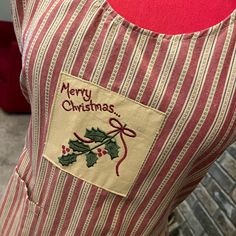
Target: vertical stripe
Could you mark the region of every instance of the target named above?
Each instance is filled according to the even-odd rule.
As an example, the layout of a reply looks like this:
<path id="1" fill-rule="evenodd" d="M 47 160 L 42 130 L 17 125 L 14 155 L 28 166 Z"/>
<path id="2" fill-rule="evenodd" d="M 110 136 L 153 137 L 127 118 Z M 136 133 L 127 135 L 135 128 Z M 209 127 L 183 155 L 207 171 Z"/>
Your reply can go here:
<path id="1" fill-rule="evenodd" d="M 168 216 L 173 209 L 192 192 L 209 168 L 211 163 L 236 139 L 236 76 L 235 43 L 236 37 L 235 10 L 223 21 L 205 30 L 188 34 L 171 35 L 159 34 L 133 24 L 114 11 L 106 0 L 59 0 L 47 1 L 21 0 L 17 1 L 12 0 L 13 18 L 16 35 L 22 54 L 21 88 L 31 105 L 32 113 L 24 148 L 8 184 L 7 189 L 0 206 L 0 235 L 86 235 L 168 235 Z M 62 71 L 90 81 L 140 103 L 166 113 L 166 119 L 160 131 L 160 135 L 156 136 L 147 156 L 127 196 L 122 197 L 86 182 L 59 169 L 44 157 L 43 150 L 48 128 L 55 90 L 59 76 Z M 62 124 L 63 129 L 68 124 Z"/>

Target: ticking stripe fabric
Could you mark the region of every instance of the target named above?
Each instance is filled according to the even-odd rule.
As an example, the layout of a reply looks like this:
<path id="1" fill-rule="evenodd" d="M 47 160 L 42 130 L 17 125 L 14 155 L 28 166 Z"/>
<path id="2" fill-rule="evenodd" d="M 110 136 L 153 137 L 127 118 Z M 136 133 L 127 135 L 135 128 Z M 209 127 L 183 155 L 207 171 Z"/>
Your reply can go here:
<path id="1" fill-rule="evenodd" d="M 14 25 L 18 42 L 22 55 L 22 69 L 20 79 L 22 91 L 31 105 L 32 113 L 23 149 L 0 204 L 0 236 L 30 236 L 34 235 L 61 236 L 70 235 L 121 236 L 126 235 L 159 236 L 168 235 L 167 223 L 170 212 L 191 193 L 213 163 L 229 145 L 236 141 L 236 9 L 221 22 L 207 29 L 187 34 L 167 35 L 144 29 L 126 20 L 113 9 L 106 0 L 11 0 Z M 91 82 L 125 97 L 123 104 L 129 99 L 166 114 L 157 138 L 152 143 L 126 196 L 121 196 L 69 173 L 51 162 L 43 156 L 45 142 L 49 127 L 53 102 L 56 95 L 56 86 L 62 72 Z M 57 128 L 66 131 L 67 127 L 77 121 L 73 119 L 68 123 L 61 122 Z M 143 120 L 142 111 L 137 110 L 136 116 Z M 140 130 L 150 128 L 148 121 Z M 101 172 L 102 176 L 106 171 L 105 167 Z M 94 122 L 99 118 L 94 114 Z"/>

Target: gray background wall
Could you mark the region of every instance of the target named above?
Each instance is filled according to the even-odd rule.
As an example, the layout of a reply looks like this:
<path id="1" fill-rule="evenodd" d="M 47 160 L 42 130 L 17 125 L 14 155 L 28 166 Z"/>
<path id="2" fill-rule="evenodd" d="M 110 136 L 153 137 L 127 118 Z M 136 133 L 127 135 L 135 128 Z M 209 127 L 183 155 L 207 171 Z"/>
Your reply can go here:
<path id="1" fill-rule="evenodd" d="M 10 0 L 1 0 L 0 5 L 0 20 L 7 21 L 11 21 L 11 17 L 10 4 Z"/>

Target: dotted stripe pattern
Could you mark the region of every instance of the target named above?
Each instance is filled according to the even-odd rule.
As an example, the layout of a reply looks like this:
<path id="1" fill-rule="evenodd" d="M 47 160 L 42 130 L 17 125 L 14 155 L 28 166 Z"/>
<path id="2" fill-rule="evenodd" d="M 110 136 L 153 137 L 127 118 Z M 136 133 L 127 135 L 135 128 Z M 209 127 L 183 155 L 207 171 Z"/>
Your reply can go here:
<path id="1" fill-rule="evenodd" d="M 197 32 L 190 37 L 179 35 L 167 38 L 162 34 L 155 36 L 146 30 L 141 30 L 117 15 L 105 0 L 61 0 L 45 1 L 25 0 L 11 1 L 15 31 L 22 54 L 22 71 L 21 76 L 22 90 L 30 102 L 33 111 L 26 139 L 26 143 L 17 165 L 10 179 L 0 206 L 0 235 L 7 235 L 158 235 L 168 235 L 167 224 L 168 215 L 174 207 L 186 198 L 199 182 L 215 159 L 232 143 L 236 140 L 236 75 L 235 44 L 236 36 L 235 11 L 225 20 L 203 33 Z M 53 99 L 58 78 L 61 71 L 83 78 L 155 109 L 165 112 L 167 116 L 159 136 L 155 141 L 127 197 L 118 196 L 72 176 L 55 167 L 44 158 L 42 154 Z"/>

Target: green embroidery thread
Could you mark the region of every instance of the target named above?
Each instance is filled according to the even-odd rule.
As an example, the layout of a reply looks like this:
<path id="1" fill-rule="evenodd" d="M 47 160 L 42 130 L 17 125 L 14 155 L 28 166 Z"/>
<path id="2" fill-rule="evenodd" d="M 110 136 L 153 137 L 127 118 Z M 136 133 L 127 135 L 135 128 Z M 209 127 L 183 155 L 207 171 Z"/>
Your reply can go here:
<path id="1" fill-rule="evenodd" d="M 115 139 L 115 136 L 119 135 L 123 144 L 124 148 L 124 152 L 123 156 L 119 161 L 116 166 L 116 175 L 119 176 L 119 171 L 118 169 L 122 161 L 127 157 L 128 149 L 123 136 L 124 135 L 131 137 L 136 137 L 136 132 L 126 127 L 127 125 L 123 125 L 115 118 L 110 118 L 109 121 L 110 125 L 116 129 L 110 131 L 106 133 L 102 130 L 98 128 L 96 130 L 93 126 L 90 130 L 86 128 L 86 132 L 84 136 L 88 139 L 81 138 L 75 131 L 74 134 L 77 140 L 69 140 L 68 145 L 69 143 L 69 148 L 62 144 L 62 156 L 58 157 L 59 163 L 63 166 L 67 166 L 72 163 L 77 161 L 77 157 L 81 155 L 85 154 L 86 158 L 87 166 L 89 168 L 93 166 L 97 163 L 98 157 L 108 154 L 112 160 L 119 157 L 120 145 L 119 147 Z M 88 144 L 91 143 L 97 143 L 99 144 L 91 148 Z M 100 147 L 104 144 L 104 148 Z M 97 148 L 97 152 L 93 151 Z M 116 133 L 112 135 L 112 133 Z"/>

